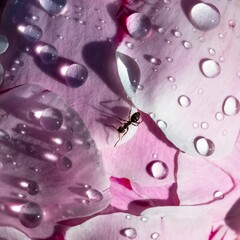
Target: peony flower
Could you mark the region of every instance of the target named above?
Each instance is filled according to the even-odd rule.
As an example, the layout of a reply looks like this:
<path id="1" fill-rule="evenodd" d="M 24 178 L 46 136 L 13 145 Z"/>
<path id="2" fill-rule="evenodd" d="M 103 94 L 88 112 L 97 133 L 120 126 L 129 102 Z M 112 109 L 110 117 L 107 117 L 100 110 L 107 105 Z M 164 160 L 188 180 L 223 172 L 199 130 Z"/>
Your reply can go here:
<path id="1" fill-rule="evenodd" d="M 238 214 L 239 208 L 239 125 L 240 96 L 238 58 L 239 22 L 237 17 L 240 10 L 238 1 L 199 1 L 175 0 L 113 1 L 41 0 L 37 1 L 23 0 L 8 0 L 2 14 L 0 38 L 0 67 L 1 91 L 0 100 L 1 118 L 0 125 L 1 157 L 0 161 L 1 203 L 1 223 L 0 238 L 15 239 L 64 239 L 68 240 L 83 239 L 167 239 L 232 240 L 237 238 L 240 231 Z"/>

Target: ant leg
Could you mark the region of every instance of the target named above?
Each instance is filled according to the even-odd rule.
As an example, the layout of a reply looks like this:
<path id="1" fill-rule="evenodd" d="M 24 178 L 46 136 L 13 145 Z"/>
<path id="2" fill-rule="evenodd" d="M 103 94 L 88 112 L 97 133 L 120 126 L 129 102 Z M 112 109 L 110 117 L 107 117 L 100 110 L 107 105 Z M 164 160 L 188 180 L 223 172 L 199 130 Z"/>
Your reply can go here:
<path id="1" fill-rule="evenodd" d="M 118 131 L 117 128 L 111 125 L 108 125 L 104 124 L 105 126 L 113 128 L 117 131 Z"/>
<path id="2" fill-rule="evenodd" d="M 119 133 L 119 138 L 115 144 L 114 147 L 116 147 L 116 146 L 121 139 L 120 135 Z"/>
<path id="3" fill-rule="evenodd" d="M 117 142 L 115 143 L 114 147 L 116 147 L 117 143 L 127 134 L 128 130 L 128 128 L 127 128 L 123 135 L 122 134 L 121 138 L 119 133 L 119 138 Z"/>

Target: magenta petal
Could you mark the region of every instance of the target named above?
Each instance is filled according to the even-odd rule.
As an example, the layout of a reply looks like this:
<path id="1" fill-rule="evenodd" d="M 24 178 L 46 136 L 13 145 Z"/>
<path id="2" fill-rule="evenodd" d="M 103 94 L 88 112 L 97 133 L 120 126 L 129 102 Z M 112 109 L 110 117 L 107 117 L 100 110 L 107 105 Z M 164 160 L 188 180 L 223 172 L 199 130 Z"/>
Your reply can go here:
<path id="1" fill-rule="evenodd" d="M 1 166 L 0 173 L 2 213 L 2 224 L 14 226 L 31 236 L 47 237 L 52 234 L 54 224 L 58 221 L 71 218 L 89 216 L 104 209 L 109 204 L 109 182 L 106 177 L 103 169 L 100 156 L 95 143 L 80 117 L 57 95 L 40 87 L 33 85 L 24 85 L 4 93 L 0 96 L 1 116 L 0 128 L 1 152 Z M 32 218 L 26 216 L 30 210 Z"/>

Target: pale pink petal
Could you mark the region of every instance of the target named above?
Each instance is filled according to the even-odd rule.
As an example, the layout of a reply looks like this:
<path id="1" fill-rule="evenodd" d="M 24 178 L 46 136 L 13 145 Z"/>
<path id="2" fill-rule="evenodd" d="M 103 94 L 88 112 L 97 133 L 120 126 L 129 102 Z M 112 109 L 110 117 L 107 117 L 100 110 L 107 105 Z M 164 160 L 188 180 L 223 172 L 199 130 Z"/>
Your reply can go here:
<path id="1" fill-rule="evenodd" d="M 0 227 L 0 239 L 3 240 L 32 240 L 29 238 L 24 234 L 17 230 L 13 228 L 7 227 Z"/>
<path id="2" fill-rule="evenodd" d="M 53 232 L 53 228 L 57 221 L 72 218 L 89 216 L 104 209 L 109 203 L 109 182 L 105 175 L 100 156 L 94 141 L 79 115 L 73 110 L 57 95 L 38 86 L 27 84 L 4 93 L 0 96 L 1 116 L 0 126 L 1 154 L 0 158 L 1 206 L 1 224 L 15 226 L 30 236 L 41 237 L 49 237 Z M 26 211 L 34 211 L 32 220 L 27 219 Z"/>
<path id="3" fill-rule="evenodd" d="M 183 151 L 189 154 L 197 156 L 201 155 L 206 156 L 222 157 L 228 155 L 233 148 L 239 131 L 240 116 L 239 112 L 240 108 L 239 61 L 239 19 L 240 9 L 237 1 L 215 1 L 211 0 L 205 3 L 183 0 L 184 1 L 175 0 L 171 1 L 136 1 L 122 8 L 119 14 L 119 19 L 125 29 L 125 37 L 117 50 L 117 60 L 120 78 L 127 93 L 136 107 L 149 114 L 154 114 L 154 120 L 159 126 L 170 141 Z M 151 21 L 151 27 L 147 24 Z"/>

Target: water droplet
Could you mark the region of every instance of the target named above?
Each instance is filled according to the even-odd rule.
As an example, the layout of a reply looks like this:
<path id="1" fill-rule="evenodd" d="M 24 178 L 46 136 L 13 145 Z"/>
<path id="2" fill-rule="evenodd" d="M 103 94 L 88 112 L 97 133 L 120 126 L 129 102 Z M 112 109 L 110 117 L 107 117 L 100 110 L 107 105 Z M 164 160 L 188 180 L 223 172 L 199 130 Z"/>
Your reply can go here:
<path id="1" fill-rule="evenodd" d="M 126 215 L 126 217 L 125 218 L 129 220 L 133 219 L 132 218 L 132 216 L 130 215 Z"/>
<path id="2" fill-rule="evenodd" d="M 155 240 L 159 238 L 160 234 L 156 232 L 155 232 L 151 234 L 151 239 L 154 239 Z"/>
<path id="3" fill-rule="evenodd" d="M 173 61 L 173 58 L 169 57 L 166 57 L 166 60 L 170 63 L 174 62 Z"/>
<path id="4" fill-rule="evenodd" d="M 103 195 L 97 190 L 95 189 L 91 189 L 89 190 L 88 191 L 87 189 L 86 194 L 90 200 L 95 201 L 101 201 L 103 199 Z"/>
<path id="5" fill-rule="evenodd" d="M 89 206 L 90 205 L 90 201 L 87 199 L 83 199 L 82 202 L 85 206 Z"/>
<path id="6" fill-rule="evenodd" d="M 39 21 L 39 17 L 37 16 L 32 16 L 31 19 L 35 21 Z"/>
<path id="7" fill-rule="evenodd" d="M 35 42 L 40 40 L 42 36 L 42 32 L 41 28 L 35 25 L 29 25 L 25 26 L 23 25 L 19 25 L 18 27 L 18 31 L 23 34 L 23 35 L 27 40 L 31 42 Z"/>
<path id="8" fill-rule="evenodd" d="M 213 142 L 209 139 L 202 137 L 197 137 L 194 141 L 195 148 L 200 155 L 205 156 L 209 156 L 213 154 L 215 150 L 215 146 Z"/>
<path id="9" fill-rule="evenodd" d="M 190 49 L 192 46 L 192 44 L 188 41 L 182 41 L 183 46 L 187 49 Z"/>
<path id="10" fill-rule="evenodd" d="M 155 153 L 151 156 L 155 159 L 157 159 L 158 155 Z"/>
<path id="11" fill-rule="evenodd" d="M 3 82 L 4 74 L 4 69 L 1 63 L 0 66 L 0 86 Z"/>
<path id="12" fill-rule="evenodd" d="M 202 124 L 201 122 L 201 128 L 203 129 L 207 129 L 209 126 L 207 122 L 203 122 Z"/>
<path id="13" fill-rule="evenodd" d="M 226 61 L 224 60 L 226 59 L 222 56 L 218 59 L 222 62 Z"/>
<path id="14" fill-rule="evenodd" d="M 173 30 L 172 32 L 173 34 L 176 38 L 180 38 L 182 35 L 182 33 L 181 32 L 177 30 Z"/>
<path id="15" fill-rule="evenodd" d="M 154 119 L 156 115 L 154 115 L 156 114 L 152 112 L 149 114 L 152 119 Z"/>
<path id="16" fill-rule="evenodd" d="M 126 46 L 130 49 L 133 49 L 134 48 L 134 44 L 130 42 L 126 42 Z"/>
<path id="17" fill-rule="evenodd" d="M 184 95 L 183 95 L 178 98 L 178 102 L 180 105 L 181 106 L 185 108 L 190 106 L 191 102 L 190 98 Z"/>
<path id="18" fill-rule="evenodd" d="M 63 117 L 62 113 L 58 110 L 53 108 L 46 108 L 42 113 L 40 119 L 40 124 L 43 129 L 47 131 L 54 131 L 58 130 L 61 126 L 63 122 Z"/>
<path id="19" fill-rule="evenodd" d="M 9 47 L 9 43 L 7 37 L 3 35 L 0 35 L 0 54 L 4 53 L 8 48 Z"/>
<path id="20" fill-rule="evenodd" d="M 195 129 L 199 127 L 199 125 L 196 121 L 195 123 L 194 121 L 193 126 Z"/>
<path id="21" fill-rule="evenodd" d="M 176 80 L 174 77 L 170 76 L 168 76 L 167 79 L 171 82 L 175 82 Z"/>
<path id="22" fill-rule="evenodd" d="M 61 73 L 64 77 L 68 86 L 73 88 L 77 88 L 84 84 L 86 81 L 88 77 L 88 71 L 86 67 L 80 64 L 73 64 L 69 66 L 63 66 L 60 71 L 61 71 Z"/>
<path id="23" fill-rule="evenodd" d="M 162 120 L 158 120 L 157 123 L 158 127 L 162 130 L 165 130 L 167 127 L 167 123 Z"/>
<path id="24" fill-rule="evenodd" d="M 132 13 L 127 19 L 127 21 L 126 26 L 129 33 L 133 38 L 138 40 L 141 39 L 145 38 L 149 33 L 151 29 L 151 22 L 149 18 L 143 14 L 141 13 Z"/>
<path id="25" fill-rule="evenodd" d="M 159 58 L 151 57 L 150 60 L 151 63 L 155 65 L 160 65 L 161 64 L 161 60 Z"/>
<path id="26" fill-rule="evenodd" d="M 154 160 L 156 161 L 151 161 L 147 166 L 146 168 L 149 175 L 153 177 L 154 178 L 161 180 L 166 178 L 168 174 L 168 166 L 163 162 L 159 160 Z"/>
<path id="27" fill-rule="evenodd" d="M 141 217 L 141 221 L 143 222 L 147 222 L 149 220 L 148 217 Z"/>
<path id="28" fill-rule="evenodd" d="M 39 190 L 39 187 L 37 183 L 35 182 L 30 182 L 27 187 L 27 191 L 30 195 L 34 195 L 38 194 Z"/>
<path id="29" fill-rule="evenodd" d="M 218 35 L 220 39 L 223 39 L 224 38 L 224 34 L 223 33 L 219 33 L 219 35 Z"/>
<path id="30" fill-rule="evenodd" d="M 144 88 L 144 86 L 139 84 L 137 87 L 138 90 L 143 90 Z"/>
<path id="31" fill-rule="evenodd" d="M 167 40 L 166 38 L 165 42 L 168 44 L 172 44 L 172 41 L 171 40 Z"/>
<path id="32" fill-rule="evenodd" d="M 159 27 L 158 30 L 158 31 L 160 34 L 164 34 L 166 31 L 163 27 Z"/>
<path id="33" fill-rule="evenodd" d="M 10 135 L 8 134 L 9 133 L 4 130 L 0 129 L 0 141 L 1 141 L 5 142 L 10 140 Z"/>
<path id="34" fill-rule="evenodd" d="M 215 56 L 216 52 L 213 48 L 209 48 L 208 50 L 209 54 L 213 56 L 214 54 Z"/>
<path id="35" fill-rule="evenodd" d="M 68 158 L 64 156 L 64 157 L 58 159 L 57 164 L 57 168 L 63 171 L 66 171 L 72 168 L 72 161 Z"/>
<path id="36" fill-rule="evenodd" d="M 100 26 L 96 26 L 96 29 L 100 31 L 102 30 L 102 27 Z"/>
<path id="37" fill-rule="evenodd" d="M 204 93 L 204 90 L 200 88 L 198 91 L 198 94 L 201 95 Z"/>
<path id="38" fill-rule="evenodd" d="M 221 19 L 221 16 L 219 11 L 214 5 L 206 3 L 198 3 L 194 5 L 193 6 L 189 13 L 189 19 L 193 25 L 195 27 L 200 30 L 204 31 L 208 31 L 216 27 L 219 23 Z"/>
<path id="39" fill-rule="evenodd" d="M 51 64 L 55 62 L 58 56 L 58 51 L 54 46 L 50 45 L 44 45 L 42 46 L 37 46 L 35 49 L 36 52 L 39 56 L 41 60 L 44 64 Z"/>
<path id="40" fill-rule="evenodd" d="M 69 141 L 65 141 L 64 146 L 66 150 L 67 151 L 71 151 L 73 146 L 72 147 L 72 143 Z"/>
<path id="41" fill-rule="evenodd" d="M 224 194 L 220 191 L 215 191 L 213 195 L 214 199 L 216 200 L 220 200 L 224 198 Z"/>
<path id="42" fill-rule="evenodd" d="M 133 228 L 128 228 L 124 229 L 120 231 L 122 235 L 130 239 L 135 239 L 137 237 L 137 233 L 135 229 Z"/>
<path id="43" fill-rule="evenodd" d="M 220 73 L 221 72 L 221 68 L 219 64 L 215 61 L 210 59 L 205 59 L 200 61 L 200 68 L 205 77 L 209 78 L 213 78 L 217 77 Z"/>
<path id="44" fill-rule="evenodd" d="M 67 0 L 39 0 L 40 3 L 43 8 L 50 14 L 58 14 L 62 12 L 65 6 L 66 6 Z"/>
<path id="45" fill-rule="evenodd" d="M 43 213 L 41 207 L 36 203 L 32 202 L 28 202 L 21 207 L 19 214 L 19 219 L 22 224 L 23 225 L 28 228 L 33 228 L 38 226 L 41 224 L 43 217 Z"/>
<path id="46" fill-rule="evenodd" d="M 224 119 L 224 115 L 220 112 L 217 112 L 215 116 L 216 119 L 220 121 Z"/>
<path id="47" fill-rule="evenodd" d="M 223 113 L 228 116 L 233 116 L 237 114 L 240 110 L 240 106 L 239 102 L 237 98 L 233 96 L 229 96 L 224 100 L 223 107 Z"/>
<path id="48" fill-rule="evenodd" d="M 234 28 L 236 25 L 235 21 L 231 20 L 229 20 L 229 27 Z"/>

